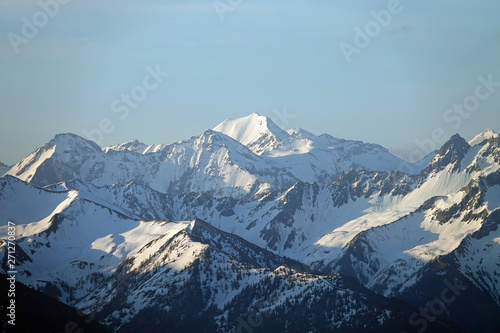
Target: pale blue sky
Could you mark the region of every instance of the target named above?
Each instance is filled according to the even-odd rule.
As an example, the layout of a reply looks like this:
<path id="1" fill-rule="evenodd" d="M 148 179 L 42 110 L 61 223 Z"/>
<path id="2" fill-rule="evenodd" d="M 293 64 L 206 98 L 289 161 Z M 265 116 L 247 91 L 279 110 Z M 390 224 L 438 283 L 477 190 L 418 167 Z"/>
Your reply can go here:
<path id="1" fill-rule="evenodd" d="M 458 132 L 468 139 L 487 128 L 500 131 L 500 85 L 465 118 L 443 121 L 444 111 L 475 93 L 479 75 L 500 83 L 500 0 L 453 0 L 401 1 L 401 13 L 392 16 L 389 24 L 371 38 L 369 44 L 347 62 L 339 45 L 346 42 L 354 46 L 355 27 L 361 28 L 374 19 L 370 12 L 388 9 L 388 1 L 318 1 L 221 0 L 225 4 L 236 4 L 221 20 L 211 0 L 195 1 L 123 0 L 117 1 L 73 0 L 59 8 L 58 12 L 15 52 L 9 40 L 9 32 L 22 36 L 23 16 L 30 22 L 41 9 L 36 0 L 3 0 L 0 4 L 0 161 L 12 165 L 58 133 L 71 132 L 80 135 L 98 126 L 102 119 L 109 118 L 115 130 L 103 135 L 101 147 L 137 138 L 145 143 L 169 143 L 188 138 L 216 125 L 227 118 L 235 118 L 257 112 L 276 119 L 277 124 L 285 128 L 302 127 L 316 134 L 327 133 L 337 137 L 377 143 L 405 156 L 416 149 L 415 140 L 429 139 L 434 128 L 442 128 L 447 137 Z M 170 74 L 123 120 L 113 110 L 112 103 L 141 83 L 149 67 L 157 67 Z"/>

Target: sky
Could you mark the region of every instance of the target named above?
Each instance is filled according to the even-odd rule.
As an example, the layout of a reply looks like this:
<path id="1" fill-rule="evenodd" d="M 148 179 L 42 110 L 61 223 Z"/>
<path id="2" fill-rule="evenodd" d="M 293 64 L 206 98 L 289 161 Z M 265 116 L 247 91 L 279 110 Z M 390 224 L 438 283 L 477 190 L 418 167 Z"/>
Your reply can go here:
<path id="1" fill-rule="evenodd" d="M 2 0 L 0 6 L 0 161 L 9 165 L 15 163 L 60 133 L 70 132 L 97 141 L 102 147 L 137 139 L 147 144 L 176 142 L 201 133 L 228 118 L 239 118 L 255 112 L 268 116 L 284 129 L 301 127 L 315 134 L 327 133 L 336 137 L 380 144 L 402 158 L 415 161 L 440 146 L 456 132 L 468 139 L 488 128 L 500 132 L 500 0 L 349 1 L 331 0 L 197 0 L 107 0 Z"/>

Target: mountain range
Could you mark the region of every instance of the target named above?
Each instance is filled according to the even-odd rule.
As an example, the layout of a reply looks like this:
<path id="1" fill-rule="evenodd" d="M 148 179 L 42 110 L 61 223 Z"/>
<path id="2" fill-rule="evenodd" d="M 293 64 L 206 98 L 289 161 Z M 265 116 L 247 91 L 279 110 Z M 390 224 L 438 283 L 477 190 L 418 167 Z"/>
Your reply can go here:
<path id="1" fill-rule="evenodd" d="M 0 167 L 0 256 L 6 260 L 7 222 L 16 223 L 18 281 L 81 311 L 114 332 L 356 332 L 407 331 L 499 332 L 500 304 L 500 134 L 488 130 L 467 141 L 457 133 L 437 151 L 415 165 L 397 158 L 380 145 L 335 138 L 326 134 L 317 136 L 302 129 L 283 130 L 267 118 L 255 113 L 241 119 L 229 119 L 195 137 L 171 144 L 146 145 L 136 140 L 104 148 L 75 134 L 60 134 L 14 165 Z M 7 266 L 2 266 L 0 273 L 7 274 Z"/>

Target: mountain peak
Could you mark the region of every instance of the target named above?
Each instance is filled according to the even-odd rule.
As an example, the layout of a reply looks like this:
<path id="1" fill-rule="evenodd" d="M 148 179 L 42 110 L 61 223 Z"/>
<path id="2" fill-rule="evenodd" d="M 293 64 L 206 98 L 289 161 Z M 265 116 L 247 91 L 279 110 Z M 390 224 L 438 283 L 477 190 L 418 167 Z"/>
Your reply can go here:
<path id="1" fill-rule="evenodd" d="M 287 139 L 290 135 L 278 126 L 270 119 L 257 113 L 253 113 L 250 115 L 242 118 L 232 119 L 227 119 L 215 127 L 214 131 L 220 132 L 230 137 L 246 146 L 256 154 L 260 155 L 266 152 L 281 146 L 282 142 Z"/>
<path id="2" fill-rule="evenodd" d="M 458 134 L 455 134 L 444 144 L 438 152 L 435 158 L 441 159 L 447 164 L 453 163 L 461 160 L 469 150 L 470 146 L 465 139 Z"/>
<path id="3" fill-rule="evenodd" d="M 442 170 L 446 167 L 450 165 L 452 166 L 452 171 L 460 171 L 460 163 L 468 152 L 471 147 L 464 138 L 459 135 L 460 134 L 455 134 L 444 144 L 434 157 L 429 165 L 423 170 L 421 175 L 425 177 L 432 172 L 437 172 Z"/>
<path id="4" fill-rule="evenodd" d="M 55 137 L 46 144 L 46 148 L 52 147 L 56 147 L 57 150 L 75 150 L 77 147 L 84 148 L 95 151 L 101 151 L 101 148 L 94 142 L 86 139 L 77 135 L 70 133 L 61 133 L 55 135 Z"/>
<path id="5" fill-rule="evenodd" d="M 485 140 L 491 139 L 491 138 L 500 136 L 499 135 L 499 134 L 490 129 L 488 129 L 483 132 L 477 135 L 472 139 L 468 142 L 470 146 L 474 146 L 481 143 Z"/>
<path id="6" fill-rule="evenodd" d="M 466 147 L 467 149 L 470 148 L 470 147 L 466 140 L 457 133 L 452 136 L 449 141 L 444 144 L 440 151 L 445 150 L 451 147 Z"/>
<path id="7" fill-rule="evenodd" d="M 294 128 L 287 131 L 288 134 L 294 137 L 302 139 L 308 139 L 313 140 L 317 138 L 317 136 L 312 133 L 305 130 L 301 128 Z"/>
<path id="8" fill-rule="evenodd" d="M 257 117 L 259 117 L 266 118 L 266 117 L 262 115 L 257 112 L 254 112 L 248 116 Z"/>
<path id="9" fill-rule="evenodd" d="M 106 147 L 102 149 L 105 153 L 107 153 L 111 150 L 116 151 L 131 151 L 141 153 L 143 153 L 148 147 L 147 145 L 141 142 L 136 139 L 130 141 L 115 145 Z"/>

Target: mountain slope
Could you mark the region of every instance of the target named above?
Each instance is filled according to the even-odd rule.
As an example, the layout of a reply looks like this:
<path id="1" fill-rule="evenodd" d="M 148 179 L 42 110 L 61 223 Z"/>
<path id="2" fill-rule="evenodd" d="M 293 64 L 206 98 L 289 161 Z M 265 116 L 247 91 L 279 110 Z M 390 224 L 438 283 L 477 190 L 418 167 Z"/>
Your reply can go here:
<path id="1" fill-rule="evenodd" d="M 283 303 L 302 304 L 287 309 L 287 315 L 293 318 L 303 311 L 305 304 L 309 304 L 311 311 L 323 305 L 325 292 L 330 294 L 325 317 L 320 321 L 307 323 L 307 327 L 318 329 L 361 329 L 365 324 L 361 319 L 372 315 L 376 316 L 370 327 L 379 328 L 397 326 L 413 308 L 403 303 L 392 303 L 339 275 L 332 277 L 322 277 L 299 271 L 306 266 L 262 249 L 234 235 L 223 232 L 200 220 L 182 222 L 150 221 L 136 221 L 110 208 L 80 197 L 77 190 L 57 192 L 39 188 L 8 176 L 5 180 L 12 195 L 1 200 L 15 200 L 14 195 L 18 190 L 24 196 L 27 191 L 41 199 L 56 195 L 63 202 L 43 220 L 25 223 L 17 221 L 18 239 L 15 243 L 19 253 L 24 253 L 24 259 L 18 261 L 18 279 L 71 305 L 75 305 L 115 330 L 126 332 L 135 330 L 153 315 L 161 315 L 160 324 L 173 321 L 172 331 L 190 330 L 231 332 L 240 323 L 233 318 L 245 314 L 239 309 L 247 309 L 248 295 L 255 292 L 276 295 L 266 301 L 265 306 L 273 316 L 281 315 Z M 5 257 L 5 242 L 1 241 L 0 256 Z M 157 329 L 162 325 L 149 323 L 150 331 Z M 275 320 L 269 320 L 268 330 L 278 324 Z M 181 316 L 191 318 L 187 321 L 175 320 Z M 0 233 L 5 238 L 6 230 L 1 226 Z M 439 321 L 438 325 L 449 325 Z M 289 291 L 283 295 L 283 288 Z M 318 288 L 324 291 L 318 295 Z"/>
<path id="2" fill-rule="evenodd" d="M 0 238 L 7 238 L 6 222 L 16 223 L 18 278 L 26 284 L 84 310 L 112 329 L 124 332 L 141 330 L 156 331 L 167 325 L 173 331 L 231 332 L 235 331 L 328 331 L 461 330 L 452 321 L 469 331 L 497 331 L 496 319 L 500 312 L 500 236 L 499 232 L 500 186 L 500 136 L 487 130 L 469 142 L 456 134 L 438 150 L 426 166 L 404 173 L 413 166 L 403 164 L 380 146 L 333 138 L 327 135 L 316 136 L 299 128 L 284 133 L 262 116 L 254 115 L 243 119 L 227 121 L 219 129 L 228 133 L 211 130 L 175 144 L 147 146 L 135 141 L 102 149 L 88 140 L 69 134 L 59 135 L 9 170 L 0 180 Z M 476 300 L 480 303 L 469 315 L 462 308 Z M 6 259 L 6 242 L 1 240 L 0 258 Z"/>
<path id="3" fill-rule="evenodd" d="M 98 333 L 105 333 L 110 331 L 91 317 L 86 315 L 81 312 L 62 303 L 44 293 L 35 290 L 17 281 L 16 284 L 16 315 L 15 326 L 7 323 L 7 319 L 11 318 L 7 316 L 8 310 L 6 306 L 2 306 L 0 313 L 1 317 L 0 326 L 3 332 L 18 332 L 22 333 L 31 332 L 47 332 L 56 331 L 60 332 L 69 329 L 80 330 L 85 332 Z M 9 282 L 6 275 L 0 273 L 0 290 L 9 290 Z M 10 302 L 7 292 L 0 293 L 0 304 L 5 305 Z"/>

